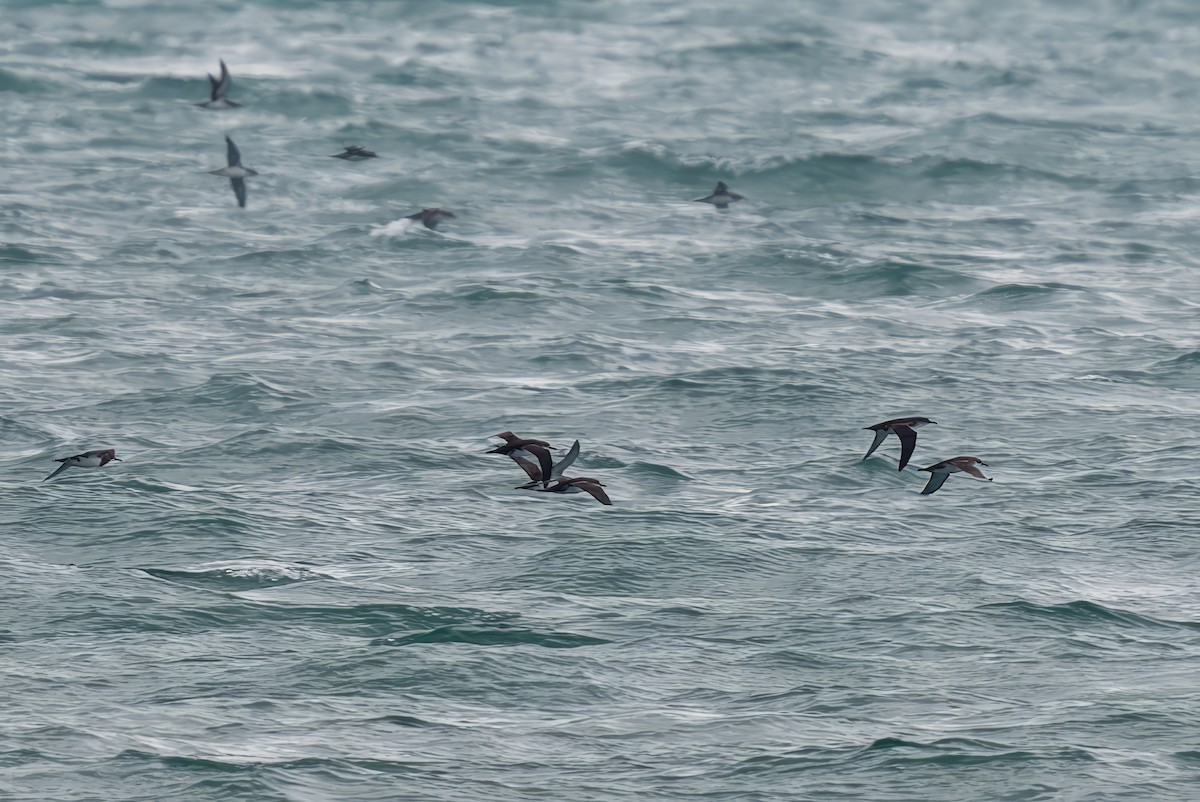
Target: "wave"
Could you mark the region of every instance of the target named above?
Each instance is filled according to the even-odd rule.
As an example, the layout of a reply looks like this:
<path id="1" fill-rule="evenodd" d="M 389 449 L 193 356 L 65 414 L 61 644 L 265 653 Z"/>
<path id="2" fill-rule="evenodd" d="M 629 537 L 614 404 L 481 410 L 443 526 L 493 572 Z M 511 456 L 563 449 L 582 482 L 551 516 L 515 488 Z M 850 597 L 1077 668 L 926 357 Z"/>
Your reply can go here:
<path id="1" fill-rule="evenodd" d="M 1065 284 L 1053 282 L 1030 284 L 1011 283 L 996 285 L 973 295 L 972 298 L 985 299 L 996 297 L 1007 300 L 1035 298 L 1056 295 L 1064 291 L 1070 291 L 1089 292 L 1087 288 L 1077 285 Z"/>
<path id="2" fill-rule="evenodd" d="M 0 69 L 0 93 L 8 92 L 18 94 L 41 94 L 53 92 L 59 88 L 57 84 L 48 80 L 28 77 L 7 69 Z"/>
<path id="3" fill-rule="evenodd" d="M 1001 311 L 1013 311 L 1031 309 L 1041 309 L 1056 304 L 1087 303 L 1094 300 L 1089 289 L 1083 286 L 1053 282 L 1041 283 L 1009 283 L 994 285 L 960 300 L 956 303 L 964 307 L 982 306 Z"/>
<path id="4" fill-rule="evenodd" d="M 992 614 L 996 612 L 1051 624 L 1070 632 L 1078 624 L 1102 624 L 1144 629 L 1179 628 L 1200 630 L 1200 622 L 1180 621 L 1161 619 L 1108 607 L 1091 601 L 1079 600 L 1052 605 L 1043 605 L 1025 601 L 994 603 L 975 608 L 976 611 Z"/>
<path id="5" fill-rule="evenodd" d="M 331 577 L 303 567 L 283 565 L 269 562 L 259 563 L 243 561 L 237 561 L 227 565 L 205 569 L 187 570 L 177 570 L 146 568 L 140 569 L 143 573 L 166 581 L 205 589 L 232 592 L 283 586 L 300 582 L 330 579 Z"/>
<path id="6" fill-rule="evenodd" d="M 469 628 L 458 626 L 447 626 L 432 630 L 401 636 L 393 636 L 374 640 L 371 645 L 404 646 L 419 644 L 439 644 L 458 643 L 482 646 L 534 646 L 551 649 L 565 649 L 608 644 L 609 640 L 569 633 L 546 632 L 517 628 L 496 629 Z"/>

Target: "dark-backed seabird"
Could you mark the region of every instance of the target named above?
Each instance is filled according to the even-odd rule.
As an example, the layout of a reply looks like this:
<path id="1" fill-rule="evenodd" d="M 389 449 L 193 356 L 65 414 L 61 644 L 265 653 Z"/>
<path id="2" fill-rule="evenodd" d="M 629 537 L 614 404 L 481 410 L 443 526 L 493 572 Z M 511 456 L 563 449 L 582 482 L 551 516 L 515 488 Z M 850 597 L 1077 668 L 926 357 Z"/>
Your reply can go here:
<path id="1" fill-rule="evenodd" d="M 958 472 L 965 472 L 974 477 L 991 481 L 992 479 L 984 476 L 975 465 L 988 465 L 980 459 L 972 456 L 960 456 L 948 459 L 931 466 L 919 469 L 921 471 L 929 471 L 931 475 L 926 487 L 921 491 L 921 495 L 928 495 L 937 491 L 944 483 L 950 474 Z"/>
<path id="2" fill-rule="evenodd" d="M 874 440 L 863 460 L 867 459 L 881 444 L 889 434 L 895 434 L 901 442 L 902 448 L 898 471 L 903 470 L 909 462 L 913 453 L 917 438 L 916 429 L 929 424 L 937 424 L 933 421 L 922 417 L 911 417 L 890 420 L 864 428 L 875 432 Z"/>
<path id="3" fill-rule="evenodd" d="M 334 154 L 331 157 L 353 161 L 359 161 L 377 157 L 377 154 L 358 145 L 344 146 L 344 153 Z"/>
<path id="4" fill-rule="evenodd" d="M 606 487 L 599 480 L 587 477 L 580 477 L 572 478 L 559 476 L 554 485 L 537 489 L 541 492 L 568 493 L 587 492 L 601 504 L 611 506 L 612 503 L 603 488 Z"/>
<path id="5" fill-rule="evenodd" d="M 211 174 L 229 177 L 240 207 L 245 207 L 246 191 L 244 177 L 258 175 L 257 171 L 242 166 L 240 152 L 230 137 L 226 134 L 225 139 L 227 143 L 227 158 L 228 166 L 219 170 L 209 171 Z"/>
<path id="6" fill-rule="evenodd" d="M 207 109 L 226 109 L 238 107 L 242 105 L 226 99 L 226 95 L 231 87 L 231 79 L 230 74 L 223 60 L 220 60 L 221 71 L 219 80 L 208 74 L 211 86 L 211 95 L 210 100 L 194 104 Z"/>
<path id="7" fill-rule="evenodd" d="M 539 484 L 544 484 L 540 467 L 532 462 L 514 453 L 508 455 L 523 469 L 530 479 L 528 483 L 519 486 L 515 489 L 533 489 Z M 549 478 L 551 480 L 556 479 L 565 470 L 572 465 L 578 456 L 581 444 L 576 440 L 566 455 L 552 466 Z"/>
<path id="8" fill-rule="evenodd" d="M 443 219 L 457 217 L 452 212 L 438 208 L 424 209 L 419 212 L 406 216 L 406 219 L 417 220 L 424 224 L 424 226 L 432 230 L 436 228 L 439 222 Z"/>
<path id="9" fill-rule="evenodd" d="M 62 463 L 59 467 L 42 481 L 52 478 L 70 467 L 93 468 L 102 466 L 111 461 L 123 461 L 115 456 L 115 449 L 89 451 L 82 454 L 55 460 L 57 462 Z"/>
<path id="10" fill-rule="evenodd" d="M 726 209 L 730 203 L 744 199 L 744 196 L 730 191 L 724 182 L 718 182 L 714 191 L 711 195 L 696 200 L 693 202 L 704 202 L 713 204 L 717 209 Z"/>
<path id="11" fill-rule="evenodd" d="M 552 460 L 549 443 L 539 440 L 519 438 L 510 431 L 501 433 L 495 436 L 507 441 L 505 445 L 498 447 L 487 452 L 492 454 L 515 455 L 525 454 L 537 460 L 543 486 L 547 485 L 553 470 Z"/>

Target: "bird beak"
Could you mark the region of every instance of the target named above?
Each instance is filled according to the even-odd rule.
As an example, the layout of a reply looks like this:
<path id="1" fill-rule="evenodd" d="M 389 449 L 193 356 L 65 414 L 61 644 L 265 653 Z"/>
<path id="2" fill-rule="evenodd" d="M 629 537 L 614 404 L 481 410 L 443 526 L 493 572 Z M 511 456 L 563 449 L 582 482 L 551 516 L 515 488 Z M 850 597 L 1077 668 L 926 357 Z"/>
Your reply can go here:
<path id="1" fill-rule="evenodd" d="M 119 458 L 114 457 L 113 456 L 112 461 L 123 461 L 123 460 Z"/>

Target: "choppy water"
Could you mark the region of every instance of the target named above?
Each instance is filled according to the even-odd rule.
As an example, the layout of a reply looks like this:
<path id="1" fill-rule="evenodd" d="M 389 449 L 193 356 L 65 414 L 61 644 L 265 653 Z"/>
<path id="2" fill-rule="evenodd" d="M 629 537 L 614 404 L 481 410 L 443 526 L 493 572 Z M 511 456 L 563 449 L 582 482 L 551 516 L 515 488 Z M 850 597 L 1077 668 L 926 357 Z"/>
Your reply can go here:
<path id="1" fill-rule="evenodd" d="M 825 2 L 225 3 L 210 7 L 7 1 L 0 16 L 0 100 L 5 131 L 0 196 L 0 423 L 5 441 L 0 499 L 0 797 L 16 800 L 1191 800 L 1200 796 L 1200 593 L 1197 589 L 1198 304 L 1197 54 L 1200 8 L 1189 2 Z M 503 429 L 585 447 L 575 472 L 604 478 L 616 505 L 515 491 L 516 466 L 483 452 Z M 896 472 L 894 439 L 866 463 L 867 425 L 907 413 L 931 416 L 910 471 Z M 938 495 L 922 497 L 919 467 L 963 453 L 986 459 L 992 484 L 954 475 Z M 111 445 L 127 461 L 41 483 L 56 457 Z M 220 177 L 226 133 L 255 170 L 245 211 Z M 220 57 L 231 66 L 237 111 L 198 110 Z M 395 222 L 425 205 L 457 212 L 438 234 Z M 749 199 L 723 212 L 692 202 L 722 179 Z M 327 156 L 360 143 L 383 158 L 351 165 Z"/>

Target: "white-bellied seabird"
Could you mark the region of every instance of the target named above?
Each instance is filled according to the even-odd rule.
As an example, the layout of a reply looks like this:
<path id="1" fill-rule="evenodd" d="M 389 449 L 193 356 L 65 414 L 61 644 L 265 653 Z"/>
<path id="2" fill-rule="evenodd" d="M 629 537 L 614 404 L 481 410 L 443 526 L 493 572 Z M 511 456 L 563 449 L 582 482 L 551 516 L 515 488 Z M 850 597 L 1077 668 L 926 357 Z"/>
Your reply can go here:
<path id="1" fill-rule="evenodd" d="M 244 177 L 258 175 L 257 171 L 242 166 L 240 152 L 230 137 L 226 134 L 225 139 L 227 143 L 227 158 L 228 166 L 218 170 L 208 171 L 212 174 L 229 177 L 240 207 L 245 207 L 246 195 Z"/>
<path id="2" fill-rule="evenodd" d="M 948 459 L 931 466 L 919 469 L 921 471 L 929 471 L 931 475 L 926 487 L 921 491 L 921 495 L 928 495 L 937 491 L 952 473 L 965 472 L 974 477 L 991 481 L 992 479 L 984 476 L 975 465 L 988 465 L 980 459 L 972 456 L 960 456 Z"/>
<path id="3" fill-rule="evenodd" d="M 45 481 L 56 476 L 68 468 L 72 467 L 89 468 L 101 467 L 111 461 L 123 461 L 115 456 L 115 449 L 89 451 L 82 454 L 55 460 L 57 462 L 62 463 L 59 467 L 42 481 Z"/>

